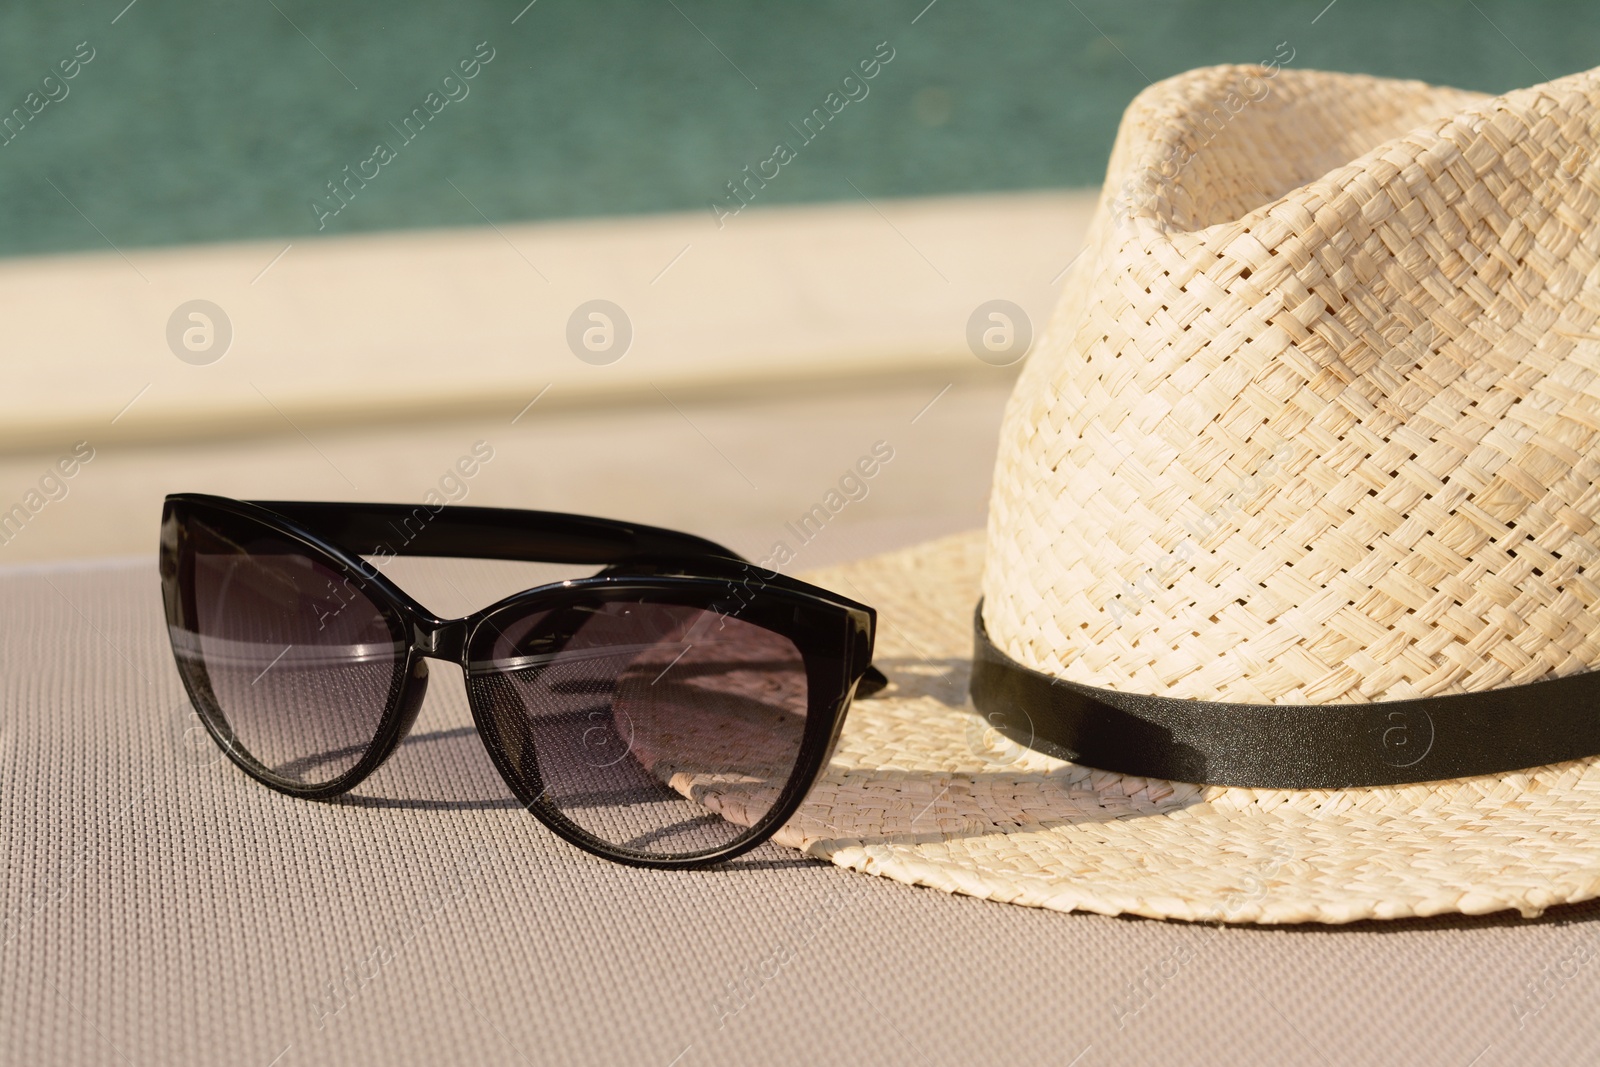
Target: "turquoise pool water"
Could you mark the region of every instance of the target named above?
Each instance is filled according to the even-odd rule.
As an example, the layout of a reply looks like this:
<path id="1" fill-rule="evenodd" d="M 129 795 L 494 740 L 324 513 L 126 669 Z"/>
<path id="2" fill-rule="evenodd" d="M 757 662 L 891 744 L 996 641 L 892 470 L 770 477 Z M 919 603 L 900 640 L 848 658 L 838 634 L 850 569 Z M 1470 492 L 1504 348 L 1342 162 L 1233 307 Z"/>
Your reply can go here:
<path id="1" fill-rule="evenodd" d="M 783 203 L 1097 185 L 1121 108 L 1146 83 L 1201 64 L 1263 60 L 1287 42 L 1295 66 L 1405 75 L 1499 92 L 1600 64 L 1600 5 L 1479 0 L 1231 2 L 910 2 L 761 5 L 695 0 L 405 3 L 244 0 L 229 3 L 99 0 L 66 13 L 36 2 L 0 9 L 0 114 L 20 114 L 0 150 L 0 255 L 117 247 L 673 210 L 706 210 L 748 166 L 779 174 L 758 191 L 758 203 Z M 782 141 L 793 158 L 767 164 Z"/>

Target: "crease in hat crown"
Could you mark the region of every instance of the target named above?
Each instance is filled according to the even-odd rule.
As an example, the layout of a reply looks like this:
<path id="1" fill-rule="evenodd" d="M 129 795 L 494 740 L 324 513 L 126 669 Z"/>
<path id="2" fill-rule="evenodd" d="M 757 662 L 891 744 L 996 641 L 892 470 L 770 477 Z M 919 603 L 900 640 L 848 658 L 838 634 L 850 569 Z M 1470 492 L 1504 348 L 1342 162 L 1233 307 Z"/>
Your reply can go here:
<path id="1" fill-rule="evenodd" d="M 1600 72 L 1587 72 L 1498 97 L 1381 78 L 1259 67 L 1200 69 L 1148 88 L 1126 110 L 1087 245 L 1006 406 L 992 495 L 983 581 L 985 627 L 1000 650 L 1030 668 L 1087 685 L 1183 698 L 1261 703 L 1349 703 L 1482 690 L 1586 671 L 1600 664 L 1600 168 Z"/>

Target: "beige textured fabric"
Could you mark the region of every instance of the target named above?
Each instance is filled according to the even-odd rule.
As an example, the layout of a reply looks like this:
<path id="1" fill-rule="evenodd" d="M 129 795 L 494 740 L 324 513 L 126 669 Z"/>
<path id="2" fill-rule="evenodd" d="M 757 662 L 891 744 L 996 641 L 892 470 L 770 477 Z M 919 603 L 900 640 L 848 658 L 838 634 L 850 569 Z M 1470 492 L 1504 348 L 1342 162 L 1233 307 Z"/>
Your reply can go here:
<path id="1" fill-rule="evenodd" d="M 878 607 L 881 623 L 876 660 L 895 684 L 878 699 L 855 702 L 831 769 L 778 840 L 846 866 L 914 884 L 1040 908 L 1242 923 L 1327 923 L 1516 909 L 1526 915 L 1600 895 L 1600 757 L 1517 773 L 1407 786 L 1301 792 L 1200 786 L 1095 771 L 1030 751 L 988 729 L 966 697 L 983 538 L 973 533 L 813 574 L 811 578 Z"/>
<path id="2" fill-rule="evenodd" d="M 1267 1064 L 1322 1062 L 1460 1067 L 1490 1048 L 1480 1064 L 1586 1063 L 1600 1051 L 1593 909 L 1567 909 L 1538 921 L 1405 921 L 1337 932 L 1195 927 L 1008 908 L 862 877 L 773 848 L 717 871 L 643 872 L 595 860 L 555 839 L 515 806 L 471 732 L 462 689 L 439 669 L 415 732 L 394 759 L 345 804 L 298 802 L 257 786 L 220 757 L 189 716 L 162 631 L 154 563 L 0 573 L 7 618 L 0 667 L 0 1062 L 22 1064 L 640 1064 L 1072 1062 L 1084 1067 L 1126 1063 Z M 467 607 L 506 592 L 507 570 L 418 562 L 395 576 L 440 611 Z"/>
<path id="3" fill-rule="evenodd" d="M 1004 419 L 990 518 L 984 618 L 996 646 L 1027 666 L 1084 684 L 1194 699 L 1289 703 L 1357 702 L 1486 689 L 1600 667 L 1600 536 L 1600 166 L 1600 72 L 1583 73 L 1497 98 L 1363 76 L 1233 66 L 1199 71 L 1151 86 L 1134 101 L 1121 124 L 1097 218 L 1058 312 L 1031 355 Z"/>
<path id="4" fill-rule="evenodd" d="M 598 861 L 558 841 L 514 805 L 471 731 L 461 686 L 438 669 L 416 730 L 391 762 L 344 804 L 297 802 L 256 785 L 222 759 L 188 714 L 161 628 L 154 560 L 129 565 L 0 572 L 6 616 L 0 648 L 0 1058 L 5 1064 L 582 1064 L 1047 1063 L 1334 1064 L 1448 1067 L 1593 1063 L 1600 1053 L 1596 911 L 1589 906 L 1552 910 L 1543 920 L 1441 919 L 1314 929 L 1213 928 L 1004 907 L 859 876 L 774 847 L 718 871 L 644 872 Z M 395 577 L 441 612 L 486 603 L 514 584 L 503 570 L 409 562 Z M 917 621 L 891 621 L 919 641 Z"/>

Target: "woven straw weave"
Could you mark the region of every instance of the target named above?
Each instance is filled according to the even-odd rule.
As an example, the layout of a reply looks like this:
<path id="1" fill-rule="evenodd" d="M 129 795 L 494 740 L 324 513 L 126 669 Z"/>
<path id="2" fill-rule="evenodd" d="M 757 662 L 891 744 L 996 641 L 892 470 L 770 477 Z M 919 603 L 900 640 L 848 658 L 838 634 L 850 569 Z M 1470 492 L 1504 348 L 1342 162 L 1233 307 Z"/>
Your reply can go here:
<path id="1" fill-rule="evenodd" d="M 874 658 L 892 682 L 879 698 L 854 701 L 831 766 L 775 840 L 852 869 L 950 892 L 1045 909 L 1245 924 L 1330 923 L 1515 909 L 1525 916 L 1600 896 L 1600 757 L 1515 772 L 1401 786 L 1295 791 L 1195 785 L 1106 772 L 1068 763 L 1018 745 L 993 731 L 965 697 L 970 676 L 971 610 L 985 553 L 982 536 L 960 535 L 811 575 L 814 580 L 877 606 L 881 623 Z"/>
<path id="2" fill-rule="evenodd" d="M 1592 161 L 1600 126 L 1600 73 L 1584 73 L 1498 98 L 1361 76 L 1234 67 L 1203 70 L 1150 87 L 1130 105 L 1116 143 L 1099 213 L 1056 316 L 1037 344 L 1006 412 L 992 500 L 983 586 L 987 628 L 1001 649 L 1030 667 L 1087 684 L 1196 699 L 1292 703 L 1352 702 L 1478 690 L 1583 671 L 1600 664 L 1600 467 L 1595 448 L 1600 426 L 1599 172 Z"/>

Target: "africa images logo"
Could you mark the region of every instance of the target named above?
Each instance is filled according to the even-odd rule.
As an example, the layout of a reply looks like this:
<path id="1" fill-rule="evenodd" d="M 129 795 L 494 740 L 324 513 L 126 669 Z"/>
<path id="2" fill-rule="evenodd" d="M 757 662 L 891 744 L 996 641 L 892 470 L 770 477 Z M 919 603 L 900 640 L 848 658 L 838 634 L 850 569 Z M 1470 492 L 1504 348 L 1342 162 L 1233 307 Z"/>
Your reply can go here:
<path id="1" fill-rule="evenodd" d="M 320 230 L 325 228 L 329 219 L 340 214 L 369 182 L 378 178 L 384 168 L 398 158 L 400 152 L 418 136 L 431 120 L 441 114 L 450 103 L 465 101 L 471 90 L 469 83 L 495 58 L 496 52 L 486 41 L 477 45 L 472 57 L 463 59 L 439 82 L 443 95 L 437 90 L 428 92 L 420 104 L 412 108 L 399 124 L 388 123 L 398 136 L 398 144 L 383 141 L 376 143 L 370 155 L 352 166 L 344 165 L 341 177 L 326 183 L 328 196 L 310 200 L 310 209 Z"/>
<path id="2" fill-rule="evenodd" d="M 67 83 L 81 72 L 82 67 L 90 63 L 97 53 L 87 40 L 77 45 L 72 55 L 59 60 L 51 70 L 39 80 L 38 89 L 27 92 L 20 103 L 6 112 L 0 112 L 0 148 L 8 145 L 38 119 L 51 104 L 59 104 L 67 98 L 72 88 Z"/>
<path id="3" fill-rule="evenodd" d="M 780 569 L 794 560 L 799 550 L 819 536 L 828 523 L 851 503 L 863 500 L 870 494 L 870 481 L 894 458 L 895 450 L 889 442 L 880 439 L 872 446 L 870 454 L 859 457 L 855 464 L 841 475 L 835 487 L 828 490 L 823 497 L 795 520 L 784 524 L 784 531 L 796 540 L 793 548 L 787 540 L 778 540 L 758 563 L 761 567 L 772 570 Z"/>
<path id="4" fill-rule="evenodd" d="M 851 103 L 864 101 L 872 90 L 869 84 L 897 54 L 886 39 L 877 45 L 872 56 L 859 61 L 855 68 L 842 77 L 837 90 L 828 92 L 819 106 L 815 107 L 796 124 L 788 123 L 796 136 L 794 140 L 777 141 L 770 156 L 755 164 L 754 169 L 747 163 L 738 177 L 725 183 L 726 196 L 708 201 L 719 230 L 723 227 L 726 219 L 740 214 L 767 184 L 780 176 L 783 168 L 798 158 L 800 151 L 817 138 L 828 125 Z"/>
<path id="5" fill-rule="evenodd" d="M 1412 704 L 1405 706 L 1379 704 L 1369 715 L 1368 733 L 1381 761 L 1398 768 L 1411 767 L 1422 761 L 1430 752 L 1434 744 L 1435 730 L 1433 719 L 1425 708 Z"/>

